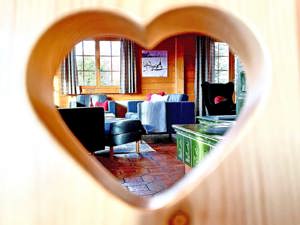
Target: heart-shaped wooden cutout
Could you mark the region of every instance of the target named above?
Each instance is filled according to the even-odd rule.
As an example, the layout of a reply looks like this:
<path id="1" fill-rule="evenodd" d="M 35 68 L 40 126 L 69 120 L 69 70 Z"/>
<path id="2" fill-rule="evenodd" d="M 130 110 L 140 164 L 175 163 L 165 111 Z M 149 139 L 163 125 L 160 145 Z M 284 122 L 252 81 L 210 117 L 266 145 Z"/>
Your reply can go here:
<path id="1" fill-rule="evenodd" d="M 45 31 L 33 48 L 27 67 L 27 85 L 29 97 L 36 112 L 47 128 L 64 147 L 80 164 L 87 171 L 102 185 L 116 196 L 129 204 L 134 206 L 154 209 L 162 207 L 174 199 L 178 200 L 183 197 L 197 184 L 203 181 L 208 174 L 220 164 L 225 157 L 233 148 L 247 128 L 247 121 L 252 120 L 260 107 L 269 83 L 269 64 L 266 52 L 250 28 L 234 16 L 215 8 L 204 6 L 191 6 L 187 7 L 177 8 L 163 13 L 154 18 L 149 22 L 140 23 L 119 12 L 100 10 L 94 10 L 79 12 L 68 16 L 61 19 Z M 71 133 L 59 115 L 53 103 L 53 75 L 64 57 L 76 43 L 83 39 L 96 36 L 107 35 L 122 37 L 133 40 L 140 45 L 150 49 L 168 37 L 189 32 L 196 33 L 202 33 L 227 42 L 244 63 L 246 71 L 249 90 L 247 100 L 236 124 L 226 135 L 224 140 L 216 148 L 213 154 L 208 157 L 187 176 L 167 191 L 148 199 L 141 198 L 126 191 L 99 162 L 89 156 L 86 150 L 81 144 Z"/>

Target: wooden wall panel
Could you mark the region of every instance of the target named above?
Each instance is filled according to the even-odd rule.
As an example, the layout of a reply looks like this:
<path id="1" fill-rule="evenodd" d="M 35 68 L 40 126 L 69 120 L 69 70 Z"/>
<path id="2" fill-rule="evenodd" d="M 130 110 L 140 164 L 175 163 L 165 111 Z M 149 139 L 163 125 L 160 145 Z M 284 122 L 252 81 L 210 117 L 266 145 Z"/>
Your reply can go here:
<path id="1" fill-rule="evenodd" d="M 144 100 L 147 94 L 152 93 L 158 93 L 164 91 L 169 94 L 175 93 L 175 74 L 176 70 L 175 68 L 177 59 L 175 55 L 175 38 L 170 38 L 165 40 L 156 47 L 152 49 L 157 50 L 168 50 L 168 77 L 161 77 L 157 78 L 153 77 L 142 77 L 141 64 L 141 51 L 145 48 L 138 46 L 137 54 L 138 58 L 137 62 L 138 68 L 139 87 L 140 93 L 133 95 L 129 95 L 111 94 L 109 95 L 112 99 L 117 100 L 136 99 L 140 99 Z"/>
<path id="2" fill-rule="evenodd" d="M 185 84 L 184 82 L 185 88 L 185 93 L 189 95 L 189 99 L 190 101 L 194 101 L 194 94 L 195 96 L 194 89 L 195 69 L 195 60 L 196 46 L 195 48 L 196 43 L 196 39 L 195 35 L 189 34 L 191 35 L 185 35 L 181 38 L 183 38 L 184 46 L 184 76 Z"/>
<path id="3" fill-rule="evenodd" d="M 245 0 L 179 0 L 175 2 L 171 0 L 120 1 L 101 0 L 81 1 L 77 0 L 51 1 L 28 0 L 2 1 L 0 11 L 0 37 L 1 42 L 0 63 L 2 70 L 0 74 L 0 101 L 2 105 L 0 120 L 1 151 L 0 166 L 0 225 L 22 224 L 39 225 L 66 224 L 115 225 L 119 224 L 144 225 L 167 225 L 185 222 L 190 225 L 204 224 L 209 225 L 280 225 L 284 224 L 295 225 L 300 224 L 300 197 L 299 138 L 300 110 L 299 53 L 298 42 L 300 34 L 297 28 L 296 0 L 251 1 Z M 172 33 L 176 34 L 180 30 L 200 30 L 215 33 L 218 37 L 225 37 L 240 54 L 246 64 L 251 84 L 248 99 L 239 120 L 213 154 L 198 167 L 191 172 L 187 179 L 180 183 L 167 193 L 149 201 L 134 198 L 121 189 L 113 178 L 95 161 L 66 129 L 54 108 L 52 81 L 58 61 L 71 47 L 76 38 L 83 38 L 85 32 L 99 31 L 114 32 L 118 29 L 141 43 L 146 40 L 149 46 Z M 95 26 L 84 18 L 68 20 L 58 25 L 70 25 L 67 30 L 48 30 L 49 26 L 68 14 L 81 10 L 104 8 L 114 11 L 114 15 L 102 13 L 103 18 L 91 13 L 90 19 L 104 22 Z M 137 20 L 141 24 L 152 20 L 163 12 L 181 4 L 207 4 L 224 10 L 238 17 L 232 17 L 217 10 L 195 7 L 162 15 L 147 27 L 147 33 L 131 20 Z M 256 33 L 268 53 L 267 58 L 254 56 L 261 56 L 252 32 Z M 269 59 L 271 70 L 262 72 L 260 68 L 267 65 L 265 59 Z M 129 15 L 119 20 L 114 17 L 118 13 Z M 251 32 L 239 21 L 244 21 L 252 27 Z M 40 39 L 41 35 L 47 31 L 48 36 Z M 80 30 L 74 23 L 81 24 Z"/>
<path id="4" fill-rule="evenodd" d="M 195 38 L 196 34 L 181 34 L 167 39 L 154 48 L 154 50 L 168 50 L 168 77 L 163 77 L 157 78 L 153 77 L 142 77 L 141 66 L 141 52 L 144 48 L 140 46 L 137 46 L 137 50 L 138 92 L 137 94 L 108 94 L 109 97 L 114 100 L 145 100 L 148 93 L 158 93 L 162 91 L 168 94 L 177 93 L 185 93 L 189 95 L 189 98 L 192 102 L 194 99 L 194 85 L 195 59 Z M 60 107 L 68 107 L 68 99 L 71 99 L 64 96 L 60 96 Z M 101 93 L 100 91 L 94 90 L 90 93 Z"/>
<path id="5" fill-rule="evenodd" d="M 162 91 L 166 92 L 167 94 L 178 93 L 187 93 L 192 101 L 193 100 L 194 90 L 193 84 L 194 74 L 194 54 L 195 48 L 193 40 L 195 36 L 191 34 L 189 35 L 178 35 L 178 36 L 169 38 L 158 45 L 158 46 L 152 49 L 157 50 L 168 50 L 168 77 L 163 77 L 157 78 L 153 77 L 142 77 L 141 68 L 141 52 L 144 48 L 140 46 L 137 46 L 137 55 L 138 87 L 139 93 L 135 94 L 107 94 L 114 100 L 128 100 L 137 99 L 145 100 L 147 93 L 158 93 Z M 67 100 L 68 98 L 65 96 L 60 96 L 60 107 L 68 107 Z M 93 91 L 92 93 L 97 93 L 97 91 Z"/>
<path id="6" fill-rule="evenodd" d="M 164 90 L 167 94 L 178 93 L 185 93 L 189 95 L 189 98 L 192 102 L 194 98 L 194 86 L 195 58 L 195 44 L 194 40 L 195 38 L 195 34 L 187 34 L 183 35 L 179 35 L 167 39 L 154 48 L 156 50 L 168 50 L 168 78 L 143 78 L 141 75 L 141 68 L 138 68 L 139 73 L 138 76 L 141 79 L 140 86 L 141 93 L 133 95 L 122 95 L 110 94 L 111 97 L 116 100 L 139 99 L 145 99 L 145 96 L 149 93 L 157 93 Z M 139 47 L 138 51 L 139 53 L 139 59 L 141 58 L 141 53 L 142 47 Z M 138 60 L 138 65 L 141 65 L 141 61 Z"/>
<path id="7" fill-rule="evenodd" d="M 176 58 L 174 69 L 175 67 L 175 72 L 174 91 L 176 93 L 185 93 L 185 89 L 184 82 L 185 84 L 184 69 L 184 43 L 185 45 L 183 38 L 180 36 L 179 36 L 175 38 L 175 60 Z"/>

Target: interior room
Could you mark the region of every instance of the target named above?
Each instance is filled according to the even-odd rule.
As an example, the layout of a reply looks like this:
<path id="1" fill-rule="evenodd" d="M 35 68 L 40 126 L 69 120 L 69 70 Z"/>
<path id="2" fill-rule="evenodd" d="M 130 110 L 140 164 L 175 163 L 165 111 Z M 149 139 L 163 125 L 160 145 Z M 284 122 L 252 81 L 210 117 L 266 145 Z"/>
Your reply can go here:
<path id="1" fill-rule="evenodd" d="M 54 76 L 53 83 L 53 95 L 55 106 L 71 131 L 86 149 L 89 156 L 97 159 L 120 183 L 127 191 L 142 197 L 150 197 L 167 190 L 204 159 L 222 139 L 227 130 L 233 125 L 241 110 L 245 100 L 247 89 L 245 73 L 242 64 L 237 56 L 227 43 L 198 33 L 186 33 L 170 37 L 151 49 L 147 49 L 132 41 L 122 37 L 108 36 L 101 36 L 82 40 L 75 45 L 64 59 Z"/>
<path id="2" fill-rule="evenodd" d="M 139 225 L 300 225 L 300 219 L 300 128 L 300 0 L 229 1 L 225 0 L 85 0 L 45 0 L 41 1 L 1 0 L 0 27 L 1 38 L 0 64 L 2 68 L 0 76 L 1 104 L 0 221 L 0 225 L 118 225 L 122 224 Z M 128 65 L 130 54 L 125 54 L 126 43 L 122 38 L 132 40 L 136 58 Z M 234 83 L 228 85 L 230 97 L 224 92 L 212 97 L 213 88 L 230 82 Z M 213 49 L 210 40 L 202 34 L 210 35 L 213 40 Z M 224 68 L 217 67 L 218 63 L 226 61 Z M 226 79 L 217 79 L 222 71 Z M 225 44 L 217 44 L 224 41 L 229 44 L 229 52 Z M 220 46 L 222 53 L 215 52 Z M 242 62 L 241 68 L 237 55 Z"/>

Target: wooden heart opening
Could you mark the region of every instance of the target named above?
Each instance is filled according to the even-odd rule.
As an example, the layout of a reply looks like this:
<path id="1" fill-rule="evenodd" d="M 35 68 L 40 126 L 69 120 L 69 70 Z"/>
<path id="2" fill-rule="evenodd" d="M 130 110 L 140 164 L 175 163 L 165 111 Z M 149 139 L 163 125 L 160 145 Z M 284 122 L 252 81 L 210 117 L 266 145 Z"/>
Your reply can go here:
<path id="1" fill-rule="evenodd" d="M 78 12 L 60 19 L 44 32 L 33 48 L 27 67 L 27 87 L 30 100 L 38 116 L 50 132 L 63 146 L 66 151 L 90 174 L 103 186 L 115 196 L 132 206 L 148 209 L 158 209 L 173 201 L 181 199 L 208 176 L 210 172 L 218 166 L 228 153 L 232 151 L 246 129 L 249 121 L 254 120 L 257 112 L 263 108 L 262 102 L 266 97 L 270 81 L 269 61 L 265 50 L 252 30 L 239 19 L 219 9 L 205 6 L 189 6 L 170 10 L 159 15 L 148 22 L 140 23 L 135 21 L 127 15 L 107 10 L 93 10 Z M 213 154 L 208 157 L 197 167 L 183 179 L 167 191 L 154 197 L 147 199 L 141 198 L 130 193 L 123 189 L 107 170 L 96 161 L 88 156 L 86 151 L 79 141 L 72 135 L 66 125 L 62 120 L 54 106 L 52 81 L 53 75 L 64 57 L 77 42 L 89 37 L 105 35 L 120 36 L 134 41 L 145 48 L 151 48 L 170 36 L 189 32 L 205 34 L 227 42 L 244 63 L 247 76 L 249 91 L 245 105 L 236 124 L 226 135 L 224 140 L 216 148 Z"/>

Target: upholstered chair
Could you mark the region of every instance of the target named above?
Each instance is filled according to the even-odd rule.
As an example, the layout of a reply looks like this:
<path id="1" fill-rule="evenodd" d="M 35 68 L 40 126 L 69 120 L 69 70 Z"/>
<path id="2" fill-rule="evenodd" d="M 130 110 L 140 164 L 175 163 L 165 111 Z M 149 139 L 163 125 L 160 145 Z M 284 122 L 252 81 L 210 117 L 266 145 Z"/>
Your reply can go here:
<path id="1" fill-rule="evenodd" d="M 213 83 L 205 82 L 201 85 L 202 87 L 202 97 L 204 105 L 208 113 L 208 115 L 235 115 L 236 113 L 236 106 L 233 101 L 234 86 L 233 82 L 229 82 L 224 84 L 222 83 Z"/>

